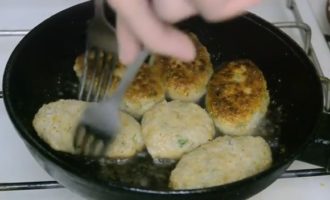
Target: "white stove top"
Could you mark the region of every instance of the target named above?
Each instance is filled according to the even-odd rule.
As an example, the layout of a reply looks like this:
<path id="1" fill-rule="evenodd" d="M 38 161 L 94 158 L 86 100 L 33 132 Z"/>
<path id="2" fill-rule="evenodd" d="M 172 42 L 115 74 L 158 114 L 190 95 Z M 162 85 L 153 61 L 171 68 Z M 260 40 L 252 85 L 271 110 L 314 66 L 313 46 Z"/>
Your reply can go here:
<path id="1" fill-rule="evenodd" d="M 37 163 L 32 157 L 16 132 L 10 121 L 4 106 L 2 99 L 0 99 L 0 183 L 7 182 L 24 182 L 53 180 Z M 0 0 L 0 30 L 18 30 L 31 29 L 45 19 L 59 11 L 78 3 L 84 2 L 84 0 L 27 0 L 23 1 L 19 0 Z M 279 179 L 266 189 L 250 199 L 252 200 L 263 199 L 297 199 L 304 200 L 315 199 L 322 200 L 330 199 L 330 176 L 319 176 L 315 177 Z M 330 53 L 321 35 L 321 30 L 326 33 L 330 32 L 330 28 L 325 19 L 325 14 L 321 12 L 325 5 L 325 0 L 297 0 L 300 4 L 298 6 L 304 14 L 303 19 L 313 28 L 312 45 L 321 65 L 322 72 L 325 76 L 330 77 Z M 82 198 L 66 189 L 48 189 L 46 190 L 12 191 L 4 192 L 0 192 L 0 199 L 9 200 L 18 200 L 22 199 L 27 200 L 61 199 L 82 200 Z M 286 6 L 286 0 L 264 0 L 263 4 L 251 10 L 260 16 L 271 22 L 288 21 L 295 21 L 293 16 Z M 8 57 L 21 38 L 22 37 L 0 37 L 0 82 L 2 82 L 2 76 Z M 289 169 L 300 169 L 318 167 L 299 161 L 295 161 Z M 288 33 L 294 37 L 301 37 L 294 30 Z M 317 22 L 312 14 L 312 10 L 319 15 L 316 16 Z"/>

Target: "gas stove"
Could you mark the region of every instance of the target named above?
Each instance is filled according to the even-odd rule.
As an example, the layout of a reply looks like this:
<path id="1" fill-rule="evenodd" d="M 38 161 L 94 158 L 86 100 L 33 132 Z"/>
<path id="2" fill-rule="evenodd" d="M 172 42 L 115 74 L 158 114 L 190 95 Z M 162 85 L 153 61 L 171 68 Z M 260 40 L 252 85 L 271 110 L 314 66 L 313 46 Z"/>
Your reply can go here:
<path id="1" fill-rule="evenodd" d="M 8 116 L 3 102 L 0 98 L 0 199 L 11 200 L 65 199 L 82 200 L 83 198 L 71 192 L 54 181 L 38 164 L 33 158 L 14 128 Z M 273 23 L 289 35 L 301 45 L 315 64 L 320 76 L 330 78 L 330 53 L 327 38 L 330 38 L 330 27 L 326 17 L 326 0 L 264 0 L 261 4 L 250 11 Z M 324 122 L 319 131 L 320 137 L 290 166 L 289 171 L 267 188 L 251 198 L 251 200 L 266 199 L 298 199 L 302 200 L 317 199 L 330 199 L 330 177 L 329 173 L 330 165 L 329 161 L 330 155 L 330 125 Z M 50 1 L 36 0 L 0 0 L 0 82 L 2 82 L 2 76 L 8 58 L 15 47 L 25 34 L 39 23 L 54 14 L 73 5 L 84 2 L 86 0 L 54 0 Z M 330 117 L 324 115 L 324 119 Z"/>

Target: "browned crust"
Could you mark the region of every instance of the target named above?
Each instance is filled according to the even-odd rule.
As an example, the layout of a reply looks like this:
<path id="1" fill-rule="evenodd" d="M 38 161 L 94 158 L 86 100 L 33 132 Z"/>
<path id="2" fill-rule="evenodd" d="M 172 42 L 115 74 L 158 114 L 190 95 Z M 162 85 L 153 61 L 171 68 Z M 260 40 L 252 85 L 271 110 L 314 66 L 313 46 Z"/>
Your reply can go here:
<path id="1" fill-rule="evenodd" d="M 161 79 L 161 73 L 158 67 L 152 67 L 146 64 L 144 64 L 139 71 L 131 86 L 128 89 L 125 95 L 125 99 L 126 97 L 132 101 L 138 101 L 139 99 L 152 98 L 158 98 L 163 97 L 165 92 L 164 89 L 163 83 Z"/>
<path id="2" fill-rule="evenodd" d="M 112 76 L 112 82 L 113 80 L 111 87 L 108 88 L 110 95 L 113 91 L 115 87 L 116 88 L 118 85 L 118 84 L 126 69 L 126 68 L 127 67 L 120 63 L 119 62 L 116 66 Z M 83 76 L 84 70 L 84 54 L 81 54 L 76 57 L 74 66 L 73 67 L 77 77 L 80 78 Z M 92 70 L 89 70 L 87 74 L 87 80 L 91 81 L 93 76 Z M 100 85 L 100 81 L 97 75 L 94 79 L 95 88 L 96 86 L 97 88 L 99 83 Z M 111 54 L 107 55 L 107 59 L 110 60 L 111 58 Z M 90 67 L 95 67 L 90 63 L 89 68 Z M 92 57 L 95 55 L 91 54 L 89 55 Z M 102 93 L 104 92 L 103 90 Z"/>
<path id="3" fill-rule="evenodd" d="M 164 81 L 167 88 L 167 90 L 175 90 L 184 96 L 188 96 L 194 90 L 198 90 L 206 86 L 213 72 L 213 67 L 210 58 L 210 56 L 205 46 L 200 42 L 195 34 L 191 33 L 189 34 L 197 50 L 196 59 L 190 63 L 181 61 L 175 58 L 166 57 L 160 56 L 156 56 L 155 62 L 158 67 L 162 68 Z"/>
<path id="4" fill-rule="evenodd" d="M 224 120 L 231 123 L 246 123 L 259 108 L 263 108 L 265 103 L 269 97 L 268 96 L 267 85 L 263 74 L 253 62 L 249 60 L 239 60 L 237 61 L 230 62 L 213 75 L 207 87 L 206 107 L 212 117 L 219 120 Z"/>
<path id="5" fill-rule="evenodd" d="M 75 64 L 74 64 L 73 68 L 75 72 L 77 77 L 80 78 L 81 78 L 83 74 L 84 60 L 84 55 L 82 54 L 80 55 L 78 55 L 75 60 Z"/>
<path id="6" fill-rule="evenodd" d="M 132 84 L 128 89 L 124 97 L 132 101 L 137 101 L 143 98 L 161 98 L 165 93 L 160 70 L 158 67 L 152 67 L 146 64 L 144 64 L 139 71 Z M 108 91 L 110 95 L 117 88 L 120 81 L 126 70 L 126 66 L 120 63 L 118 63 L 116 67 L 112 76 L 112 84 Z M 74 70 L 78 78 L 82 77 L 84 65 L 84 54 L 80 54 L 82 55 L 77 56 L 75 61 Z M 87 78 L 91 79 L 92 75 L 88 73 Z M 99 80 L 95 79 L 97 85 L 98 81 Z"/>

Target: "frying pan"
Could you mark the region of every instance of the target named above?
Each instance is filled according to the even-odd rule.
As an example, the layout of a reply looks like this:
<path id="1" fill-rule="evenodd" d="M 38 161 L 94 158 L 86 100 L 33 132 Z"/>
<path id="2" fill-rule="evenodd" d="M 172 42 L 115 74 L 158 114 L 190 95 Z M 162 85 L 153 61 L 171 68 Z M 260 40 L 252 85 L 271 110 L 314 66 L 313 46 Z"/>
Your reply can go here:
<path id="1" fill-rule="evenodd" d="M 194 32 L 209 51 L 216 71 L 221 68 L 221 64 L 235 59 L 248 58 L 257 64 L 263 72 L 267 81 L 271 99 L 270 112 L 277 109 L 281 109 L 281 114 L 277 123 L 278 129 L 277 146 L 281 151 L 274 147 L 274 163 L 268 170 L 249 178 L 226 185 L 200 189 L 188 190 L 172 190 L 165 188 L 138 187 L 111 180 L 104 181 L 97 174 L 97 168 L 87 165 L 85 160 L 52 150 L 49 146 L 38 137 L 32 126 L 32 120 L 35 114 L 42 104 L 57 100 L 61 98 L 76 98 L 77 85 L 78 81 L 72 69 L 75 57 L 84 51 L 86 22 L 93 14 L 92 4 L 87 2 L 62 11 L 40 24 L 24 37 L 12 53 L 6 67 L 3 81 L 4 99 L 6 108 L 12 122 L 31 153 L 44 169 L 64 186 L 80 194 L 86 198 L 99 199 L 245 199 L 264 189 L 279 177 L 302 151 L 314 136 L 323 107 L 323 98 L 321 82 L 315 68 L 301 48 L 281 31 L 253 14 L 248 14 L 224 23 L 209 24 L 197 17 L 188 20 L 178 25 L 182 29 Z M 114 22 L 114 16 L 110 11 L 108 18 Z"/>

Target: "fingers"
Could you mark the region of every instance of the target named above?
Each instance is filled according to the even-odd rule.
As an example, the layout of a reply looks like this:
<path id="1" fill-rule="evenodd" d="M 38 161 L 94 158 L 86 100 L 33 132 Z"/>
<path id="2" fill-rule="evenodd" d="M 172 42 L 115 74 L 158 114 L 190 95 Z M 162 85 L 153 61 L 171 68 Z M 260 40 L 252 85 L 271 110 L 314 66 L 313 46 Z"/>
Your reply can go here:
<path id="1" fill-rule="evenodd" d="M 135 36 L 141 43 L 146 48 L 151 51 L 156 53 L 174 57 L 179 58 L 186 61 L 191 61 L 195 56 L 195 49 L 193 44 L 189 37 L 180 31 L 176 29 L 172 26 L 161 21 L 151 8 L 148 0 L 110 0 L 111 4 L 117 12 L 121 19 L 125 21 L 127 27 L 129 27 L 128 31 L 131 30 L 131 34 Z M 122 38 L 124 36 L 118 36 Z"/>
<path id="2" fill-rule="evenodd" d="M 142 49 L 138 40 L 132 33 L 132 32 L 124 20 L 119 16 L 117 18 L 117 29 L 116 27 L 118 41 L 119 45 L 119 57 L 120 61 L 124 64 L 128 64 L 132 63 L 140 51 Z"/>
<path id="3" fill-rule="evenodd" d="M 169 23 L 175 23 L 181 21 L 190 17 L 197 14 L 197 10 L 194 7 L 190 2 L 190 0 L 153 0 L 152 3 L 153 8 L 157 14 L 159 18 Z"/>
<path id="4" fill-rule="evenodd" d="M 155 53 L 178 58 L 185 61 L 191 61 L 196 56 L 195 48 L 189 37 L 182 32 L 178 30 L 170 24 L 180 21 L 194 15 L 199 14 L 209 21 L 219 21 L 227 19 L 244 12 L 244 10 L 260 1 L 261 0 L 107 0 L 116 12 L 118 17 L 117 26 L 117 31 L 119 43 L 119 52 L 121 61 L 125 64 L 129 64 L 133 62 L 141 48 L 143 47 Z"/>
<path id="5" fill-rule="evenodd" d="M 261 0 L 192 0 L 195 7 L 202 16 L 209 21 L 218 21 L 227 19 L 239 14 L 241 14 L 247 8 L 259 2 Z"/>
<path id="6" fill-rule="evenodd" d="M 164 21 L 171 23 L 175 23 L 199 13 L 205 18 L 209 21 L 217 21 L 227 19 L 235 16 L 245 11 L 245 9 L 261 1 L 259 0 L 154 0 L 150 2 L 152 2 L 153 8 L 159 17 Z"/>

